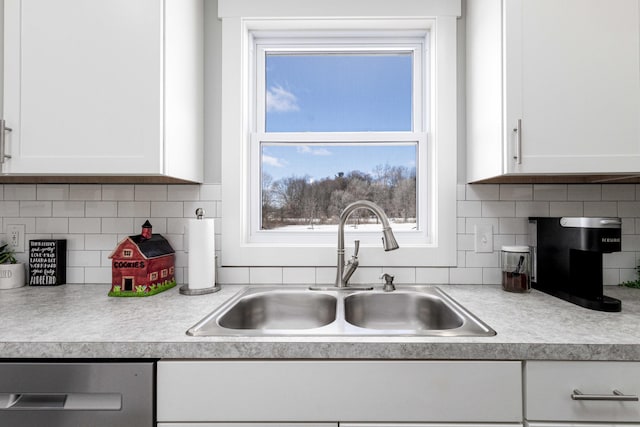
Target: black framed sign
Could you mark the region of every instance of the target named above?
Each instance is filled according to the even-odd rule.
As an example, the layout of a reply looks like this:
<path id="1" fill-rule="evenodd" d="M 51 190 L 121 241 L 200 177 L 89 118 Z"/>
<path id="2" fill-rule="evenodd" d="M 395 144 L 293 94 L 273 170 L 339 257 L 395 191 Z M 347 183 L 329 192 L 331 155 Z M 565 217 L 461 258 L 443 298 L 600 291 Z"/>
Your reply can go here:
<path id="1" fill-rule="evenodd" d="M 29 285 L 36 286 L 51 286 L 66 284 L 66 240 L 62 239 L 38 239 L 29 241 Z"/>

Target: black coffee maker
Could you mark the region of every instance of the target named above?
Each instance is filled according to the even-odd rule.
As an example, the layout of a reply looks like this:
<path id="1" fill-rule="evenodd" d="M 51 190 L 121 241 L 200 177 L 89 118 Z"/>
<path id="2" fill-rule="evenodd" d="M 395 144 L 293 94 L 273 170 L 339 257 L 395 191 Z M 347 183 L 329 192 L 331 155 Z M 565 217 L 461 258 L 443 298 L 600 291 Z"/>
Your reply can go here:
<path id="1" fill-rule="evenodd" d="M 621 251 L 621 218 L 555 217 L 529 217 L 529 235 L 532 254 L 532 287 L 565 300 L 590 309 L 609 312 L 617 312 L 621 310 L 621 301 L 603 295 L 603 273 L 602 254 Z"/>

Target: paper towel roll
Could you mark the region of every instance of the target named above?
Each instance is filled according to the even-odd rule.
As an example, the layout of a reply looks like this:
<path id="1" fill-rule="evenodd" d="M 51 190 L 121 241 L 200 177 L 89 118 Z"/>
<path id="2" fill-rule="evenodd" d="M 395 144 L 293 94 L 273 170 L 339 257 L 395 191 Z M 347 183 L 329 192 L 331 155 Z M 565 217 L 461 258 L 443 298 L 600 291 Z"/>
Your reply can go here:
<path id="1" fill-rule="evenodd" d="M 203 289 L 215 286 L 215 266 L 214 219 L 190 219 L 188 226 L 188 285 L 189 289 Z"/>

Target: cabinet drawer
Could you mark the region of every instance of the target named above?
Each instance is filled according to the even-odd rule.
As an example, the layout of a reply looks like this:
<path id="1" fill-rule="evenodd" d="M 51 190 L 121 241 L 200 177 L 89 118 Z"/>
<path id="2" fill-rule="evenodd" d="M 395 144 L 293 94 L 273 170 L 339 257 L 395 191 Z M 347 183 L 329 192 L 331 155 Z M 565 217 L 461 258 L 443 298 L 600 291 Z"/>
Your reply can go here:
<path id="1" fill-rule="evenodd" d="M 614 396 L 613 390 L 617 390 L 625 395 L 639 396 L 640 390 L 640 363 L 634 362 L 527 362 L 525 368 L 525 416 L 527 420 L 554 421 L 593 421 L 616 422 L 640 422 L 640 403 L 636 401 L 608 400 L 573 400 L 572 395 L 576 389 L 587 395 L 595 395 Z"/>
<path id="2" fill-rule="evenodd" d="M 452 421 L 463 422 L 520 422 L 522 418 L 521 362 L 413 361 L 160 361 L 158 365 L 157 376 L 158 422 L 187 421 L 206 421 L 249 422 L 253 421 L 382 422 Z"/>

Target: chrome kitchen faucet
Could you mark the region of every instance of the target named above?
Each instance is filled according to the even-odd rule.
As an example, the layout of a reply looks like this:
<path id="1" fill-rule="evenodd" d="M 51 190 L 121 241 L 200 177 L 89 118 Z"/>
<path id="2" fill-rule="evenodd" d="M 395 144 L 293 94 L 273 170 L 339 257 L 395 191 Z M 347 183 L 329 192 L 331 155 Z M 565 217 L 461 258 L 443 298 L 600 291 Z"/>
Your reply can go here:
<path id="1" fill-rule="evenodd" d="M 353 211 L 362 208 L 368 209 L 378 217 L 382 224 L 382 228 L 383 235 L 382 239 L 384 250 L 389 251 L 400 248 L 394 236 L 387 217 L 381 207 L 371 201 L 363 200 L 359 200 L 348 205 L 342 212 L 340 216 L 338 231 L 337 258 L 337 266 L 335 286 L 329 289 L 342 288 L 356 289 L 348 285 L 349 280 L 358 267 L 359 263 L 358 258 L 359 244 L 359 240 L 355 240 L 354 254 L 345 266 L 345 259 L 344 228 L 349 217 Z M 312 290 L 318 290 L 327 289 L 326 287 L 311 287 Z M 358 288 L 367 290 L 372 289 L 372 287 Z"/>

